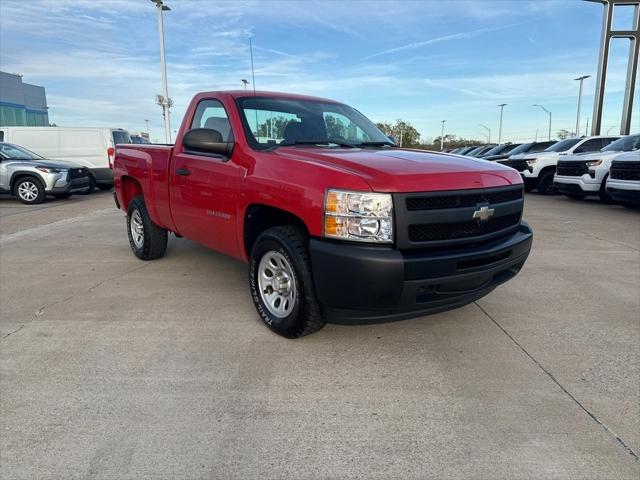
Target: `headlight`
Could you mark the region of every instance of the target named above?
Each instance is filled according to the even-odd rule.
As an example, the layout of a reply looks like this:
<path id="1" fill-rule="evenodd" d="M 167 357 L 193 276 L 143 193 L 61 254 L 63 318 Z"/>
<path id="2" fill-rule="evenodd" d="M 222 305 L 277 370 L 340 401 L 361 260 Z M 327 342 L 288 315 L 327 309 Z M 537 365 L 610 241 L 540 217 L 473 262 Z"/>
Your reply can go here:
<path id="1" fill-rule="evenodd" d="M 325 201 L 324 232 L 325 237 L 367 242 L 388 243 L 393 243 L 393 207 L 391 194 L 355 192 L 336 190 L 328 190 Z"/>
<path id="2" fill-rule="evenodd" d="M 37 166 L 36 169 L 43 172 L 48 173 L 66 173 L 68 169 L 62 169 L 50 167 Z"/>
<path id="3" fill-rule="evenodd" d="M 526 161 L 529 166 L 533 166 L 537 161 L 537 159 L 530 159 Z"/>
<path id="4" fill-rule="evenodd" d="M 594 167 L 602 164 L 602 160 L 600 159 L 598 160 L 597 160 L 586 162 L 587 167 Z"/>

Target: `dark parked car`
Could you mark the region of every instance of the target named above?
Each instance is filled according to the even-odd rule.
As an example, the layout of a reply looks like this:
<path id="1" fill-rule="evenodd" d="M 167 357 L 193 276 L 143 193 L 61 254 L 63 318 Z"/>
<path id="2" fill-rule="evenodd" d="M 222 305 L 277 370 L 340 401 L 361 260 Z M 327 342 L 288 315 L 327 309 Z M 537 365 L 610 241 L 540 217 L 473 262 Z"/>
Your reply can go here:
<path id="1" fill-rule="evenodd" d="M 499 144 L 492 148 L 482 155 L 482 159 L 490 156 L 502 154 L 506 154 L 514 149 L 521 144 Z"/>
<path id="2" fill-rule="evenodd" d="M 495 144 L 486 144 L 488 145 L 483 145 L 478 147 L 470 152 L 466 153 L 466 156 L 476 157 L 476 158 L 480 157 L 490 150 L 496 146 Z"/>
<path id="3" fill-rule="evenodd" d="M 503 160 L 508 158 L 513 155 L 525 154 L 529 153 L 533 153 L 542 151 L 549 147 L 555 143 L 555 141 L 547 141 L 543 142 L 533 142 L 522 144 L 513 149 L 509 151 L 505 151 L 498 154 L 485 155 L 483 159 L 492 161 Z"/>

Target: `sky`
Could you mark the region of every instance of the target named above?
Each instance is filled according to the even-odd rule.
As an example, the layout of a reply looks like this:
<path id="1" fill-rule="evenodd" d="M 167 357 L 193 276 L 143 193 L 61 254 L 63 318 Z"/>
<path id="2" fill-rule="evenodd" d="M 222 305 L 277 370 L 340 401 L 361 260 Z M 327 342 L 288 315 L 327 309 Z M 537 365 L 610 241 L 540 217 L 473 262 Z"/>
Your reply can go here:
<path id="1" fill-rule="evenodd" d="M 416 127 L 425 141 L 440 135 L 441 120 L 446 120 L 446 133 L 479 140 L 491 130 L 491 140 L 497 140 L 499 125 L 499 104 L 505 103 L 502 140 L 520 142 L 547 137 L 548 115 L 532 104 L 541 104 L 553 113 L 552 131 L 575 130 L 579 75 L 591 75 L 584 85 L 581 131 L 592 113 L 602 20 L 602 5 L 578 0 L 498 1 L 468 0 L 396 1 L 265 1 L 164 0 L 171 9 L 164 17 L 169 93 L 175 104 L 171 114 L 172 130 L 177 129 L 191 97 L 199 91 L 242 89 L 241 79 L 251 80 L 250 37 L 253 43 L 256 89 L 309 94 L 341 101 L 357 108 L 372 120 L 390 122 L 402 118 Z M 51 121 L 60 126 L 108 126 L 143 132 L 148 118 L 152 140 L 163 140 L 162 109 L 154 103 L 155 95 L 162 92 L 156 10 L 150 0 L 1 0 L 0 5 L 0 70 L 22 74 L 25 82 L 45 86 Z M 629 41 L 617 39 L 612 48 L 602 133 L 619 131 Z M 631 9 L 626 7 L 616 14 L 615 25 L 623 29 L 630 22 Z M 633 113 L 633 131 L 640 131 L 640 103 Z"/>

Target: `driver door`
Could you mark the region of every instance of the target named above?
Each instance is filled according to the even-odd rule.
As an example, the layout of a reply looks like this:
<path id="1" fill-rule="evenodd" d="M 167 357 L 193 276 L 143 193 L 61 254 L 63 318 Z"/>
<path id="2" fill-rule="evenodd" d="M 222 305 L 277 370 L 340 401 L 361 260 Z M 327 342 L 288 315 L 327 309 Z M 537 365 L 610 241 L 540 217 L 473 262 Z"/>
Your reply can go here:
<path id="1" fill-rule="evenodd" d="M 244 168 L 235 163 L 232 158 L 224 158 L 197 153 L 189 153 L 184 151 L 175 152 L 170 174 L 171 196 L 171 208 L 176 226 L 181 235 L 225 254 L 236 255 L 238 250 L 237 231 L 237 198 L 241 181 L 244 177 Z M 218 100 L 209 99 L 200 101 L 190 128 L 211 128 L 220 132 L 225 141 L 233 141 L 233 134 L 228 117 L 223 105 Z"/>

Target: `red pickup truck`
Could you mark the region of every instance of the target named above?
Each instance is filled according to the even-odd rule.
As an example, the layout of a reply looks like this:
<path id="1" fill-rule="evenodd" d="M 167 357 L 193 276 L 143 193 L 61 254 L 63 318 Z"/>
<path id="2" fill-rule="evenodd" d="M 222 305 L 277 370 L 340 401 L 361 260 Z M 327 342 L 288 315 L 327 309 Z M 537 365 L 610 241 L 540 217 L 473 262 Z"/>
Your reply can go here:
<path id="1" fill-rule="evenodd" d="M 249 263 L 249 290 L 261 319 L 276 333 L 293 339 L 314 332 L 328 321 L 339 323 L 366 323 L 408 318 L 464 306 L 491 292 L 496 286 L 514 277 L 524 264 L 532 244 L 532 229 L 521 219 L 524 201 L 522 180 L 519 172 L 495 163 L 447 154 L 399 148 L 359 111 L 339 102 L 306 96 L 266 92 L 231 91 L 200 93 L 191 101 L 174 145 L 118 145 L 114 163 L 116 205 L 127 213 L 127 230 L 133 254 L 146 261 L 164 256 L 169 231 Z"/>

